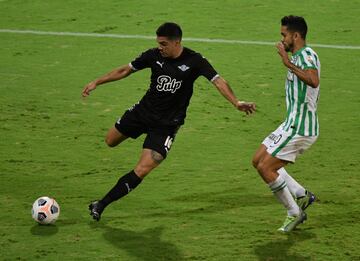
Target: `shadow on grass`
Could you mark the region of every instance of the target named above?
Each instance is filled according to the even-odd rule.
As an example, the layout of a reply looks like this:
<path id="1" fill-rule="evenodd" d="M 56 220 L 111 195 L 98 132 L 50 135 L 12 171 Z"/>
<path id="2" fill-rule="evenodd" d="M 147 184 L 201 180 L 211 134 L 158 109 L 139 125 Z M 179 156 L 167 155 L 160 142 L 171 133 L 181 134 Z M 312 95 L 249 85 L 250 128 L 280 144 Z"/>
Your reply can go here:
<path id="1" fill-rule="evenodd" d="M 184 260 L 183 254 L 179 250 L 173 243 L 165 241 L 161 239 L 161 235 L 164 228 L 162 227 L 158 227 L 147 229 L 143 231 L 136 231 L 126 230 L 118 228 L 114 228 L 107 225 L 98 224 L 94 224 L 94 226 L 104 229 L 104 238 L 116 247 L 120 249 L 124 250 L 131 255 L 141 260 L 147 261 L 162 260 L 174 260 L 179 261 Z"/>
<path id="2" fill-rule="evenodd" d="M 270 193 L 265 196 L 256 194 L 244 193 L 240 194 L 238 189 L 234 189 L 230 190 L 226 190 L 214 192 L 200 193 L 193 193 L 185 195 L 178 196 L 167 200 L 169 202 L 169 206 L 175 206 L 180 203 L 181 204 L 186 204 L 188 209 L 182 207 L 180 211 L 177 207 L 173 210 L 167 209 L 166 217 L 178 217 L 182 215 L 197 214 L 201 214 L 201 215 L 209 213 L 221 212 L 232 209 L 241 207 L 258 206 L 256 207 L 267 206 L 273 204 L 277 204 L 275 199 Z M 154 211 L 146 216 L 153 217 L 164 217 L 164 213 L 162 211 L 160 212 Z M 191 207 L 192 202 L 193 203 L 197 204 L 202 203 L 204 204 L 200 207 Z"/>
<path id="3" fill-rule="evenodd" d="M 31 234 L 35 235 L 44 236 L 50 236 L 56 234 L 58 231 L 58 227 L 55 225 L 45 225 L 35 224 L 30 230 Z"/>
<path id="4" fill-rule="evenodd" d="M 254 250 L 260 261 L 284 260 L 307 260 L 311 259 L 311 256 L 307 256 L 305 251 L 304 253 L 305 255 L 298 253 L 289 253 L 290 248 L 295 245 L 299 242 L 311 239 L 317 236 L 313 233 L 302 230 L 297 232 L 296 230 L 291 233 L 283 236 L 287 238 L 277 240 L 273 240 L 264 244 L 257 245 Z"/>

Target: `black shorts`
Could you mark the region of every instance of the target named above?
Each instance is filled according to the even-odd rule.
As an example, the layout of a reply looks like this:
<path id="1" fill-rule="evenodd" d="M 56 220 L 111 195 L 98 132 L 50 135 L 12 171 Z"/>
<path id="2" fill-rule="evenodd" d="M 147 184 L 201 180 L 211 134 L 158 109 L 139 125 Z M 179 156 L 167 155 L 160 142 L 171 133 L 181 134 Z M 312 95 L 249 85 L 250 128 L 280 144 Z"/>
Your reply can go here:
<path id="1" fill-rule="evenodd" d="M 134 110 L 127 110 L 124 114 L 115 124 L 115 128 L 124 135 L 135 139 L 146 132 L 147 135 L 143 144 L 143 148 L 151 149 L 161 154 L 165 160 L 167 154 L 170 150 L 171 146 L 174 141 L 176 134 L 180 126 L 158 126 L 146 120 L 146 117 L 142 117 L 138 111 Z"/>

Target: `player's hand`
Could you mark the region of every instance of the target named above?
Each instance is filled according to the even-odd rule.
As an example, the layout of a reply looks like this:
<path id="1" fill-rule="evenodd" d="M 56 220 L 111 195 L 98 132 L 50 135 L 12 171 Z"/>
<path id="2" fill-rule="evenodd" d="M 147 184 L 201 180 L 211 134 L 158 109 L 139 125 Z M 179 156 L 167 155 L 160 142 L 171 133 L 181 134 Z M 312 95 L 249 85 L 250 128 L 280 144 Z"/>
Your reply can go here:
<path id="1" fill-rule="evenodd" d="M 91 91 L 94 91 L 92 90 L 96 89 L 97 85 L 95 82 L 91 82 L 85 86 L 82 92 L 82 96 L 85 97 L 89 96 Z"/>
<path id="2" fill-rule="evenodd" d="M 255 103 L 252 102 L 238 101 L 236 105 L 236 108 L 239 110 L 245 112 L 248 116 L 248 114 L 252 114 L 254 111 L 255 113 L 256 107 Z"/>
<path id="3" fill-rule="evenodd" d="M 290 62 L 288 55 L 288 53 L 286 52 L 284 44 L 281 42 L 280 42 L 276 44 L 276 47 L 278 51 L 278 53 L 280 56 L 285 66 L 289 66 L 288 65 Z"/>

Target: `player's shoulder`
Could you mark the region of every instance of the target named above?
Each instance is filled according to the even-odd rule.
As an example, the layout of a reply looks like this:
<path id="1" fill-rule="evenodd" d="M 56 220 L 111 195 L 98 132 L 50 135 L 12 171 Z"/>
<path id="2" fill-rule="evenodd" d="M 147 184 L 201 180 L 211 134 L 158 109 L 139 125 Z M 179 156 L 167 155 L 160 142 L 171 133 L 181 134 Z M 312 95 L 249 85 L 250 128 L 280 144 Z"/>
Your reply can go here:
<path id="1" fill-rule="evenodd" d="M 320 63 L 317 53 L 310 47 L 309 46 L 305 46 L 302 50 L 300 54 L 301 57 L 302 55 L 302 63 L 304 64 L 305 68 L 318 68 Z"/>
<path id="2" fill-rule="evenodd" d="M 183 53 L 184 51 L 184 56 L 182 56 L 186 59 L 190 59 L 194 64 L 202 65 L 205 62 L 207 62 L 207 59 L 200 53 L 196 51 L 189 48 L 184 47 Z"/>
<path id="3" fill-rule="evenodd" d="M 159 59 L 160 55 L 158 48 L 151 48 L 144 51 L 139 55 L 137 59 L 141 59 L 149 61 L 155 60 Z"/>
<path id="4" fill-rule="evenodd" d="M 319 61 L 319 57 L 317 53 L 312 48 L 308 46 L 306 46 L 303 51 L 303 54 L 305 58 L 306 56 L 309 60 L 309 57 L 313 58 L 317 62 Z"/>
<path id="5" fill-rule="evenodd" d="M 153 48 L 151 48 L 143 52 L 146 53 L 144 54 L 155 56 L 160 55 L 159 49 L 155 47 Z"/>
<path id="6" fill-rule="evenodd" d="M 190 57 L 193 58 L 202 58 L 202 55 L 198 52 L 189 48 L 185 47 L 183 49 L 184 56 Z"/>
<path id="7" fill-rule="evenodd" d="M 305 46 L 305 47 L 302 51 L 301 53 L 304 57 L 309 56 L 314 56 L 318 57 L 318 55 L 311 47 L 307 46 Z"/>

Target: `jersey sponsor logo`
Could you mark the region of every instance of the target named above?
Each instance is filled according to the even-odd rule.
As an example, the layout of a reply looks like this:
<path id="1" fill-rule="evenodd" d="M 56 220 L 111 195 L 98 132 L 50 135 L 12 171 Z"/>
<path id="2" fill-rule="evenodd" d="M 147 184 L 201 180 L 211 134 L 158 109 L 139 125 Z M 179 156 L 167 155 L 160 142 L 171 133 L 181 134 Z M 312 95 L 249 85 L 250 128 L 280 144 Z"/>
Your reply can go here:
<path id="1" fill-rule="evenodd" d="M 182 81 L 176 81 L 175 77 L 174 79 L 166 75 L 160 75 L 157 80 L 158 84 L 155 88 L 159 91 L 167 91 L 173 93 L 175 93 L 181 86 Z"/>
<path id="2" fill-rule="evenodd" d="M 164 62 L 160 63 L 162 62 L 156 61 L 156 65 L 157 63 L 162 69 Z"/>
<path id="3" fill-rule="evenodd" d="M 182 66 L 178 66 L 179 69 L 184 72 L 188 70 L 190 67 L 189 67 L 185 65 L 180 65 Z"/>

